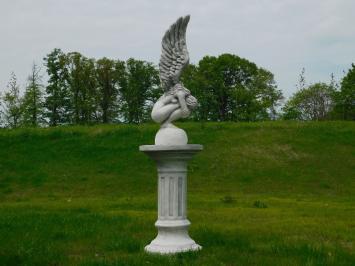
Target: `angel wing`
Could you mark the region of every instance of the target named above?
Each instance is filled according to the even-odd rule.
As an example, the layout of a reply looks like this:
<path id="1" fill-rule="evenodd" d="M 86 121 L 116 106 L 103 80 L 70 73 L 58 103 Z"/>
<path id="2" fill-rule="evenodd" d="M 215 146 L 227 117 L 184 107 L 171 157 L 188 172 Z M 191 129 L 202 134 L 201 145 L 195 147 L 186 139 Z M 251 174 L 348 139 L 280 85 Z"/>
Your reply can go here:
<path id="1" fill-rule="evenodd" d="M 186 29 L 191 16 L 188 15 L 184 17 L 181 17 L 166 31 L 162 40 L 162 52 L 159 64 L 160 79 L 163 87 L 164 91 L 170 90 L 174 85 L 178 83 L 182 72 L 184 68 L 188 65 L 189 61 L 189 55 L 187 50 L 186 41 Z"/>

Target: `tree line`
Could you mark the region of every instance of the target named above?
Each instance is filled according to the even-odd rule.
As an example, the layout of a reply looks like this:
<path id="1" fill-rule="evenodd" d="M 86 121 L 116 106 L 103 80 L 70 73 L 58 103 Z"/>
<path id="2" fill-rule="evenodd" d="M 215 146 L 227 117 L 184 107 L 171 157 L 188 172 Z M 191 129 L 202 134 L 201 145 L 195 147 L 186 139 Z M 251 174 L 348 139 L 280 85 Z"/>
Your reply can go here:
<path id="1" fill-rule="evenodd" d="M 98 59 L 88 58 L 77 52 L 64 53 L 61 49 L 54 49 L 43 60 L 48 79 L 44 84 L 39 65 L 34 64 L 27 80 L 27 84 L 22 96 L 14 73 L 12 73 L 5 92 L 0 97 L 0 124 L 4 127 L 13 128 L 23 126 L 51 126 L 77 124 L 115 123 L 138 123 L 150 121 L 150 112 L 153 104 L 162 93 L 157 67 L 152 63 L 131 58 L 126 61 L 105 58 Z M 330 83 L 317 83 L 306 86 L 304 69 L 301 73 L 297 92 L 280 108 L 284 98 L 277 86 L 272 73 L 247 60 L 231 54 L 223 54 L 219 56 L 205 56 L 196 65 L 190 64 L 182 75 L 183 83 L 199 101 L 199 105 L 191 118 L 196 121 L 258 121 L 278 119 L 313 120 L 338 119 L 354 120 L 355 90 L 355 64 L 348 72 L 339 84 L 332 79 Z"/>
<path id="2" fill-rule="evenodd" d="M 23 96 L 21 97 L 15 74 L 12 74 L 5 93 L 1 98 L 3 124 L 8 127 L 31 126 L 53 126 L 69 124 L 113 123 L 117 122 L 138 123 L 148 120 L 150 108 L 160 93 L 158 70 L 151 63 L 131 58 L 125 61 L 102 58 L 98 60 L 88 58 L 76 52 L 65 53 L 59 49 L 55 49 L 44 58 L 44 64 L 48 78 L 46 86 L 43 85 L 42 77 L 38 66 L 34 64 L 27 81 L 27 85 Z"/>
<path id="3" fill-rule="evenodd" d="M 310 120 L 355 120 L 355 64 L 352 64 L 351 68 L 345 74 L 340 83 L 336 82 L 333 75 L 331 75 L 330 83 L 322 82 L 318 82 L 313 84 L 307 85 L 305 75 L 305 69 L 303 69 L 300 75 L 296 93 L 294 93 L 282 108 L 282 118 L 288 120 L 301 120 L 305 121 Z"/>

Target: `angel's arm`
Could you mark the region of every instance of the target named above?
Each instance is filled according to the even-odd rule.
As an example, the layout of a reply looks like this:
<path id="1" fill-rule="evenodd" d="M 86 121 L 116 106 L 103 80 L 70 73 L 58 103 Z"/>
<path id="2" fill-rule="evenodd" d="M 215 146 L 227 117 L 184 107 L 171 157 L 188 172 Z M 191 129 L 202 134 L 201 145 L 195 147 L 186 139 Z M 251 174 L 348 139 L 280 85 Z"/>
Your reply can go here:
<path id="1" fill-rule="evenodd" d="M 170 103 L 174 103 L 175 96 L 171 95 L 166 96 L 164 95 L 162 96 L 161 96 L 159 100 L 165 105 L 169 104 Z"/>
<path id="2" fill-rule="evenodd" d="M 187 106 L 186 101 L 186 93 L 182 91 L 180 91 L 177 93 L 177 97 L 179 102 L 183 117 L 186 117 L 190 115 L 190 111 Z"/>

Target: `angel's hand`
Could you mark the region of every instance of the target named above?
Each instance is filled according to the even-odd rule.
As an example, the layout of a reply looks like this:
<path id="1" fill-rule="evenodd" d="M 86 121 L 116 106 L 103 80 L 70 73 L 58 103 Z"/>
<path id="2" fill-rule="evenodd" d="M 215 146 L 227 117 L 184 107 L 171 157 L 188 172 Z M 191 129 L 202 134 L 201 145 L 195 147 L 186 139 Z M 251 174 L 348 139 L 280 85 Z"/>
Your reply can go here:
<path id="1" fill-rule="evenodd" d="M 177 97 L 180 99 L 181 98 L 185 98 L 187 94 L 184 90 L 180 90 L 176 92 Z"/>

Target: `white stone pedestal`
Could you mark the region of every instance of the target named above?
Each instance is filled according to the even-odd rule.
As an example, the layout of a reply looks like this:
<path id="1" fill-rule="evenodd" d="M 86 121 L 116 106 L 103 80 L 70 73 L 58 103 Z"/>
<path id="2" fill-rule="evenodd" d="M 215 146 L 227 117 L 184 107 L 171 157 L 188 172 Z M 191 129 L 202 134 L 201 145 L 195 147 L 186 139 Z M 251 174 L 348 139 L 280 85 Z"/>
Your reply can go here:
<path id="1" fill-rule="evenodd" d="M 140 150 L 148 155 L 156 161 L 158 170 L 158 219 L 155 224 L 158 230 L 158 236 L 144 249 L 148 252 L 164 254 L 168 254 L 201 249 L 201 247 L 192 240 L 188 234 L 188 227 L 190 223 L 187 219 L 186 205 L 187 201 L 187 163 L 195 154 L 203 149 L 203 145 L 193 144 L 171 146 L 165 145 L 146 145 L 140 146 Z"/>

